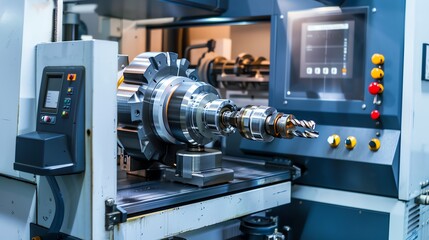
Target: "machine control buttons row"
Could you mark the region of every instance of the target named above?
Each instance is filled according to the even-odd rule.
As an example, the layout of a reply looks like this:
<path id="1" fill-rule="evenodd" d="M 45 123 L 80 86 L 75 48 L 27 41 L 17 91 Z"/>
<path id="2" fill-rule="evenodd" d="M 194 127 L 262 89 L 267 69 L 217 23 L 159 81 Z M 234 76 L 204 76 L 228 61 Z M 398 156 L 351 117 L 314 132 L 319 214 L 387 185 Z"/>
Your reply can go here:
<path id="1" fill-rule="evenodd" d="M 306 72 L 308 75 L 312 75 L 314 73 L 315 75 L 319 75 L 321 74 L 326 75 L 330 74 L 333 75 L 337 75 L 338 73 L 338 68 L 334 67 L 330 68 L 326 67 L 321 68 L 319 67 L 311 68 L 313 67 L 308 67 L 306 68 Z"/>
<path id="2" fill-rule="evenodd" d="M 336 134 L 333 134 L 327 138 L 327 141 L 332 148 L 334 148 L 338 147 L 341 141 L 341 140 L 340 136 Z M 345 143 L 345 147 L 350 150 L 354 149 L 357 143 L 357 141 L 356 137 L 352 136 L 348 136 L 344 142 Z M 380 148 L 381 144 L 379 139 L 375 138 L 372 138 L 368 144 L 369 149 L 372 151 L 376 151 Z"/>
<path id="3" fill-rule="evenodd" d="M 71 103 L 71 98 L 65 98 L 64 101 L 64 105 L 69 105 L 70 107 Z"/>
<path id="4" fill-rule="evenodd" d="M 378 53 L 374 53 L 371 58 L 371 62 L 375 65 L 373 69 L 371 71 L 371 76 L 375 81 L 369 84 L 368 89 L 369 93 L 375 96 L 373 101 L 374 105 L 376 105 L 381 106 L 382 102 L 380 94 L 382 94 L 384 90 L 384 85 L 380 82 L 383 80 L 384 74 L 383 65 L 385 61 L 385 59 L 384 55 Z M 380 118 L 381 114 L 378 109 L 375 109 L 371 111 L 370 116 L 375 122 L 376 120 L 376 126 L 380 127 L 381 126 L 380 122 Z"/>
<path id="5" fill-rule="evenodd" d="M 67 118 L 69 117 L 69 113 L 71 106 L 71 98 L 65 98 L 64 101 L 63 109 L 64 109 L 61 114 L 62 119 L 63 118 Z"/>
<path id="6" fill-rule="evenodd" d="M 40 119 L 40 120 L 42 123 L 51 124 L 55 124 L 56 122 L 56 118 L 55 116 L 43 115 L 42 115 Z"/>

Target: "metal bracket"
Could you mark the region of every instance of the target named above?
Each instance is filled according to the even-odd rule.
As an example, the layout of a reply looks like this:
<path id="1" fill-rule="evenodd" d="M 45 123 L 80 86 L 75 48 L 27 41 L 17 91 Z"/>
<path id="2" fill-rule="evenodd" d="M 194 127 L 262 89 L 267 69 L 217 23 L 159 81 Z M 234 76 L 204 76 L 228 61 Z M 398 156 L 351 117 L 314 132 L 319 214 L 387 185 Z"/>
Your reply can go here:
<path id="1" fill-rule="evenodd" d="M 127 213 L 124 209 L 119 206 L 115 205 L 115 200 L 111 198 L 110 198 L 105 201 L 105 227 L 106 231 L 114 230 L 113 229 L 114 226 L 119 224 L 120 223 L 126 222 L 127 218 Z"/>

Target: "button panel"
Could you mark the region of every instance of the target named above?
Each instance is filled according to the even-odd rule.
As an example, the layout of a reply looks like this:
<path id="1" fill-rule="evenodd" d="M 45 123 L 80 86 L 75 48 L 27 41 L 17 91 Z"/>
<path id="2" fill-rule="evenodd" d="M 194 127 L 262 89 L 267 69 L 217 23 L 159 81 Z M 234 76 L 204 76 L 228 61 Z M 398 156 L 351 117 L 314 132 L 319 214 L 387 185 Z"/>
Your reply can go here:
<path id="1" fill-rule="evenodd" d="M 382 128 L 381 114 L 382 110 L 381 108 L 383 100 L 382 94 L 384 91 L 384 87 L 382 83 L 384 78 L 385 74 L 383 67 L 385 60 L 385 56 L 379 53 L 374 53 L 371 58 L 371 62 L 376 66 L 371 70 L 370 75 L 375 81 L 368 86 L 368 90 L 370 94 L 374 95 L 373 103 L 374 107 L 370 114 L 371 119 L 375 121 L 375 127 L 379 129 Z M 382 134 L 378 130 L 375 132 L 375 136 L 378 137 Z"/>
<path id="2" fill-rule="evenodd" d="M 71 102 L 72 104 L 71 98 L 65 98 L 64 101 L 63 110 L 61 114 L 61 117 L 64 118 L 68 118 L 69 114 L 69 112 L 71 109 Z"/>
<path id="3" fill-rule="evenodd" d="M 85 170 L 85 145 L 82 141 L 85 137 L 85 97 L 84 93 L 85 79 L 85 68 L 81 66 L 46 66 L 43 69 L 38 102 L 36 131 L 28 134 L 20 140 L 22 149 L 28 149 L 28 152 L 24 151 L 23 155 L 15 163 L 16 169 L 25 171 L 30 170 L 34 173 L 40 175 L 59 175 L 79 173 Z M 33 142 L 38 142 L 42 144 L 47 144 L 43 150 L 37 150 L 27 146 L 33 144 Z M 36 155 L 37 161 L 32 161 L 32 155 Z"/>

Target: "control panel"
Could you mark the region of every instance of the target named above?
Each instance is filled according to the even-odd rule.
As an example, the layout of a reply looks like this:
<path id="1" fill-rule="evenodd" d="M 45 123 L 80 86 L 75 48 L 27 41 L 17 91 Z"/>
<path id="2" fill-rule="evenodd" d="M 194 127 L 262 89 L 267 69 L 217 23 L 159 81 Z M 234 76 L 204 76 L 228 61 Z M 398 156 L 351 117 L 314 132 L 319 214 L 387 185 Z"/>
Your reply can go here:
<path id="1" fill-rule="evenodd" d="M 37 119 L 36 131 L 18 136 L 16 147 L 16 157 L 14 169 L 39 175 L 60 175 L 78 173 L 84 171 L 84 148 L 85 144 L 84 111 L 84 89 L 85 71 L 84 67 L 78 66 L 68 66 L 66 67 L 45 67 L 42 78 L 38 103 Z"/>
<path id="2" fill-rule="evenodd" d="M 280 54 L 285 60 L 271 56 L 275 75 L 270 77 L 270 104 L 280 110 L 289 112 L 301 118 L 310 119 L 318 123 L 319 138 L 306 142 L 296 139 L 289 141 L 276 140 L 268 144 L 253 143 L 241 140 L 240 149 L 244 154 L 252 155 L 271 156 L 275 159 L 284 158 L 290 160 L 304 171 L 302 176 L 295 181 L 299 184 L 392 197 L 399 197 L 399 160 L 402 82 L 400 70 L 402 66 L 400 55 L 395 49 L 401 49 L 402 44 L 400 40 L 393 42 L 381 42 L 380 38 L 384 38 L 373 30 L 389 23 L 387 19 L 372 13 L 367 7 L 349 5 L 338 10 L 326 9 L 322 11 L 311 9 L 296 11 L 289 11 L 277 30 L 284 28 L 287 33 L 287 47 Z M 389 36 L 401 39 L 402 32 L 392 27 L 389 31 Z M 277 35 L 277 42 L 282 42 L 282 35 Z"/>

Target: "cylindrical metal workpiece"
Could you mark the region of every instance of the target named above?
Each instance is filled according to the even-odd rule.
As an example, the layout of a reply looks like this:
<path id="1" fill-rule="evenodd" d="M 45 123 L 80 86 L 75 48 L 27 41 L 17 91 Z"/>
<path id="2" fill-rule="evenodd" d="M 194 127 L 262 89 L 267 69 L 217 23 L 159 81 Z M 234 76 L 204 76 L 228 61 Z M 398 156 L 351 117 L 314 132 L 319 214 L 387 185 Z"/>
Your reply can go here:
<path id="1" fill-rule="evenodd" d="M 211 129 L 216 135 L 229 135 L 236 129 L 227 122 L 222 122 L 222 116 L 224 112 L 228 112 L 237 111 L 237 107 L 231 100 L 225 99 L 218 99 L 208 103 L 204 108 L 203 115 L 203 121 L 207 128 Z"/>
<path id="2" fill-rule="evenodd" d="M 210 85 L 200 82 L 182 82 L 169 97 L 169 101 L 167 105 L 167 113 L 168 125 L 171 133 L 175 138 L 184 143 L 204 145 L 212 141 L 214 137 L 211 130 L 210 130 L 203 121 L 204 107 L 212 101 L 219 98 L 217 91 Z"/>

